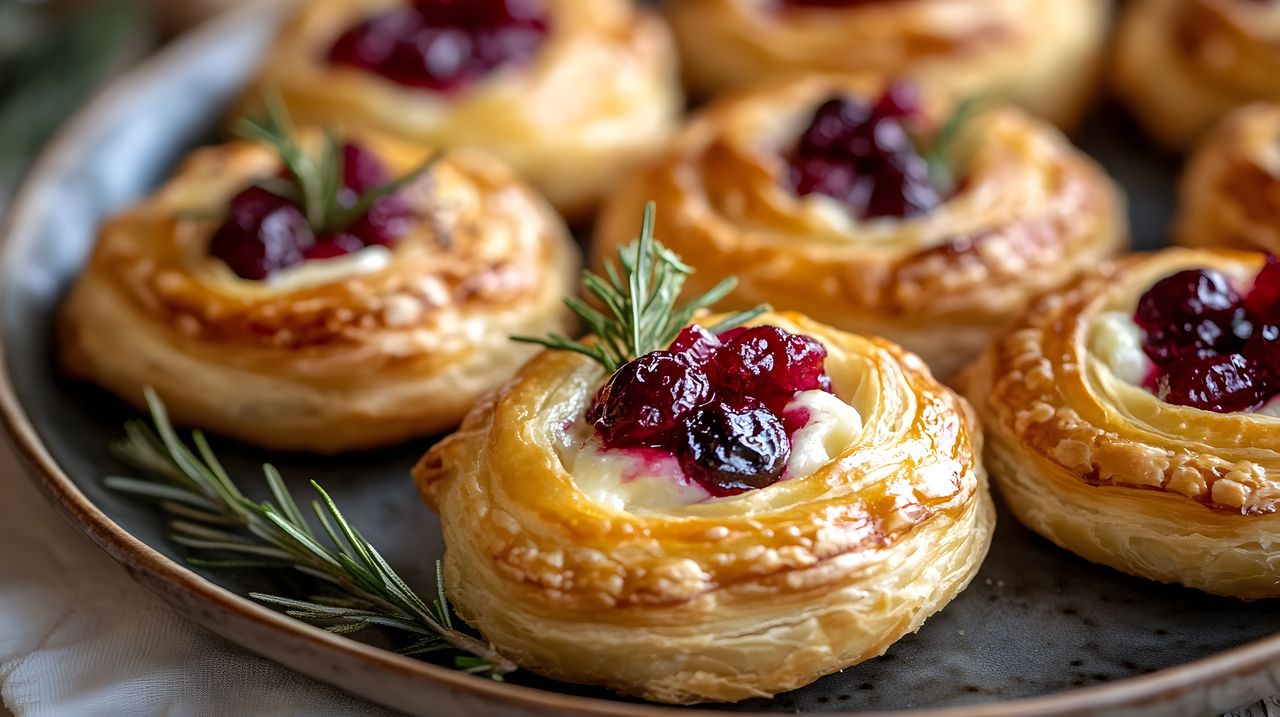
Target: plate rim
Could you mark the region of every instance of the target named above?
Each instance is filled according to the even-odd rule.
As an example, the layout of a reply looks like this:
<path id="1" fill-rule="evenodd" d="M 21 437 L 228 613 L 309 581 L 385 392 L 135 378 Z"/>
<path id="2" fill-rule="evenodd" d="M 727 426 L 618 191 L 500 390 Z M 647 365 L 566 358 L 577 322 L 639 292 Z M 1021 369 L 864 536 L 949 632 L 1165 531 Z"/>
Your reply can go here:
<path id="1" fill-rule="evenodd" d="M 187 612 L 174 595 L 158 586 L 175 589 L 182 597 L 246 619 L 280 637 L 303 641 L 322 652 L 329 652 L 413 679 L 430 681 L 472 697 L 528 709 L 604 717 L 670 717 L 689 713 L 688 708 L 623 702 L 555 692 L 479 678 L 444 667 L 406 657 L 296 620 L 207 580 L 130 534 L 87 498 L 49 452 L 16 393 L 4 342 L 0 339 L 0 418 L 28 477 L 70 522 L 128 571 L 131 577 L 192 621 L 259 655 L 259 650 L 233 633 Z M 167 71 L 169 66 L 198 56 L 247 23 L 263 21 L 266 11 L 279 12 L 281 3 L 250 3 L 170 42 L 107 85 L 62 125 L 23 179 L 0 225 L 0 279 L 12 273 L 18 246 L 33 236 L 43 198 L 52 186 L 48 179 L 89 143 L 100 117 L 125 112 L 130 100 Z M 1228 679 L 1246 680 L 1280 668 L 1280 632 L 1240 646 L 1149 674 L 1040 696 L 965 705 L 886 712 L 837 712 L 848 717 L 1015 717 L 1048 717 L 1133 707 L 1155 707 Z M 277 661 L 285 667 L 327 682 L 326 677 Z M 699 709 L 705 715 L 732 715 L 741 713 Z M 347 691 L 377 703 L 378 698 L 352 689 Z"/>

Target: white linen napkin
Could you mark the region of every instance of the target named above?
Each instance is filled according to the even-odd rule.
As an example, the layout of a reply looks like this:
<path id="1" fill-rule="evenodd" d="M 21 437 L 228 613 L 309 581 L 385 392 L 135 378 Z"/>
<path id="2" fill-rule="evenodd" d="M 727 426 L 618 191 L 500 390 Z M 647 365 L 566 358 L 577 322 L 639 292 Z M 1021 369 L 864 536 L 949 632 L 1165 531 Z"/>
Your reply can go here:
<path id="1" fill-rule="evenodd" d="M 4 706 L 18 716 L 163 715 L 392 715 L 388 711 L 258 657 L 189 622 L 140 585 L 52 507 L 22 473 L 8 439 L 0 438 L 0 607 L 0 692 Z"/>

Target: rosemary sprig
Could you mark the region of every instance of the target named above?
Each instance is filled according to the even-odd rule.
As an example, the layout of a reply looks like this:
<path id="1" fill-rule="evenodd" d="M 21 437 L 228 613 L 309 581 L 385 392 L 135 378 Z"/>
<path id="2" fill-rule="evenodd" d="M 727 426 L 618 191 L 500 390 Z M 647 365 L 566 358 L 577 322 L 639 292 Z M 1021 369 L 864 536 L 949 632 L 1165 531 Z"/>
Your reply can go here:
<path id="1" fill-rule="evenodd" d="M 736 277 L 727 277 L 706 293 L 678 308 L 677 302 L 686 279 L 694 270 L 683 262 L 679 256 L 653 237 L 654 202 L 645 205 L 640 237 L 617 252 L 617 264 L 607 258 L 604 263 L 606 278 L 586 270 L 583 275 L 584 288 L 605 310 L 599 310 L 576 298 L 565 298 L 565 304 L 584 321 L 596 338 L 594 342 L 575 341 L 557 333 L 546 337 L 514 336 L 515 341 L 538 344 L 552 349 L 579 352 L 599 362 L 611 373 L 632 359 L 667 346 L 699 310 L 715 304 L 736 288 Z M 766 305 L 725 317 L 709 329 L 722 330 L 742 324 L 767 310 Z"/>
<path id="2" fill-rule="evenodd" d="M 318 152 L 309 153 L 297 142 L 295 129 L 280 97 L 275 93 L 265 96 L 266 114 L 261 120 L 242 119 L 236 129 L 237 136 L 269 145 L 280 157 L 288 173 L 288 178 L 271 177 L 258 180 L 257 184 L 266 190 L 299 203 L 314 233 L 341 232 L 367 212 L 378 199 L 396 192 L 424 175 L 441 157 L 443 152 L 437 151 L 409 173 L 366 191 L 353 201 L 343 202 L 343 184 L 344 164 L 342 148 L 334 131 L 326 128 Z"/>
<path id="3" fill-rule="evenodd" d="M 928 167 L 928 173 L 934 185 L 943 196 L 949 195 L 955 188 L 956 178 L 954 150 L 956 142 L 967 124 L 978 112 L 982 103 L 981 98 L 971 95 L 957 103 L 947 120 L 936 134 L 923 155 Z"/>
<path id="4" fill-rule="evenodd" d="M 368 540 L 346 520 L 332 499 L 316 482 L 310 483 L 320 498 L 310 505 L 323 534 L 314 531 L 275 467 L 264 465 L 264 477 L 273 499 L 258 503 L 247 498 L 223 468 L 201 432 L 192 433 L 193 450 L 181 441 L 167 416 L 165 406 L 150 388 L 145 393 L 153 425 L 139 419 L 125 424 L 126 438 L 113 446 L 114 453 L 138 473 L 134 477 L 114 476 L 104 479 L 107 487 L 133 496 L 158 501 L 168 515 L 171 539 L 182 545 L 220 558 L 189 558 L 190 564 L 211 568 L 292 570 L 325 582 L 331 594 L 302 599 L 251 592 L 251 597 L 299 619 L 324 623 L 326 630 L 343 635 L 378 626 L 404 632 L 414 639 L 402 652 L 411 655 L 450 649 L 465 653 L 454 658 L 457 669 L 499 680 L 517 666 L 487 644 L 455 628 L 444 593 L 440 566 L 437 562 L 436 591 L 430 602 L 416 594 L 392 569 Z"/>

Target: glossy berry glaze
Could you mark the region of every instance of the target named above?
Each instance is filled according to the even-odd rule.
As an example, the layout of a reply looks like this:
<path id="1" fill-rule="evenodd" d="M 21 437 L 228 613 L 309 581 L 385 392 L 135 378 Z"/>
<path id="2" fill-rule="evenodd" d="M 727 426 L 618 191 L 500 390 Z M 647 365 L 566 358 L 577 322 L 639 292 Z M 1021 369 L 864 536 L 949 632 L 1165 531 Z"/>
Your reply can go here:
<path id="1" fill-rule="evenodd" d="M 791 451 L 790 435 L 804 425 L 790 416 L 784 421 L 782 411 L 798 392 L 817 389 L 830 390 L 831 383 L 823 368 L 827 352 L 816 340 L 771 326 L 732 329 L 717 336 L 696 324 L 683 329 L 667 350 L 651 352 L 624 365 L 605 383 L 587 413 L 605 447 L 612 449 L 662 449 L 677 457 L 685 474 L 715 496 L 728 496 L 772 484 L 781 477 Z"/>
<path id="2" fill-rule="evenodd" d="M 1280 264 L 1271 256 L 1246 294 L 1241 294 L 1220 271 L 1208 269 L 1184 270 L 1158 281 L 1141 298 L 1133 319 L 1143 332 L 1143 349 L 1155 366 L 1146 381 L 1147 387 L 1166 402 L 1224 413 L 1254 409 L 1280 393 Z"/>
<path id="3" fill-rule="evenodd" d="M 349 29 L 336 40 L 327 54 L 330 62 L 359 68 L 376 73 L 398 84 L 441 92 L 457 92 L 500 66 L 524 64 L 536 54 L 547 34 L 549 21 L 542 0 L 418 0 L 368 19 Z"/>
<path id="4" fill-rule="evenodd" d="M 943 198 L 929 176 L 928 165 L 912 137 L 912 131 L 921 119 L 920 98 L 914 85 L 899 82 L 892 84 L 873 105 L 851 97 L 834 97 L 819 107 L 788 159 L 789 169 L 787 181 L 798 195 L 823 194 L 843 202 L 853 214 L 864 219 L 879 217 L 909 217 L 924 214 L 941 204 Z"/>
<path id="5" fill-rule="evenodd" d="M 228 216 L 212 236 L 208 250 L 212 257 L 222 260 L 239 277 L 252 280 L 263 280 L 278 271 L 298 265 L 307 260 L 329 259 L 347 255 L 368 246 L 392 246 L 407 230 L 416 217 L 402 196 L 394 194 L 377 199 L 365 213 L 340 232 L 316 233 L 309 224 L 301 207 L 295 202 L 257 186 L 251 186 L 231 198 Z M 343 185 L 337 201 L 345 207 L 353 206 L 361 194 L 389 181 L 389 172 L 377 157 L 357 145 L 348 143 L 343 148 Z"/>

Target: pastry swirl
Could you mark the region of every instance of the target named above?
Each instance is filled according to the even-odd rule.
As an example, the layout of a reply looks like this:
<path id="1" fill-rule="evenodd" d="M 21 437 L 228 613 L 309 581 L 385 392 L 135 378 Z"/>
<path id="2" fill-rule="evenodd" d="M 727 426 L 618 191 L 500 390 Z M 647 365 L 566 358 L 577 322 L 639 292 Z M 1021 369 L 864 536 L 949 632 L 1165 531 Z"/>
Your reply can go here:
<path id="1" fill-rule="evenodd" d="M 561 461 L 556 447 L 568 425 L 584 412 L 604 377 L 600 366 L 577 354 L 548 351 L 537 356 L 506 385 L 480 403 L 457 432 L 431 449 L 413 472 L 425 500 L 441 514 L 446 545 L 445 583 L 457 612 L 521 666 L 556 679 L 597 685 L 660 702 L 735 701 L 793 689 L 829 673 L 880 654 L 964 589 L 987 551 L 994 518 L 980 462 L 981 432 L 966 403 L 933 379 L 922 362 L 886 341 L 842 333 L 795 314 L 779 312 L 752 321 L 812 336 L 828 348 L 826 363 L 838 396 L 863 415 L 862 428 L 830 461 L 806 476 L 727 498 L 635 510 L 594 501 Z"/>
<path id="2" fill-rule="evenodd" d="M 1174 231 L 1176 242 L 1188 246 L 1258 249 L 1280 254 L 1280 103 L 1256 103 L 1234 111 L 1208 136 L 1194 154 L 1184 173 L 1180 190 L 1181 201 Z"/>
<path id="3" fill-rule="evenodd" d="M 1013 321 L 1030 296 L 1058 285 L 1117 251 L 1127 239 L 1123 195 L 1101 169 L 1049 126 L 1011 108 L 989 111 L 971 120 L 963 134 L 960 190 L 924 216 L 858 220 L 830 198 L 816 194 L 800 197 L 783 183 L 788 168 L 782 156 L 816 106 L 835 94 L 874 97 L 875 80 L 809 76 L 724 98 L 699 111 L 666 153 L 618 187 L 603 206 L 591 252 L 596 261 L 632 238 L 632 219 L 649 198 L 658 202 L 657 233 L 693 265 L 705 268 L 690 279 L 690 291 L 706 291 L 724 273 L 736 274 L 740 284 L 725 306 L 744 308 L 764 303 L 799 311 L 844 330 L 883 336 L 920 355 L 943 379 L 975 357 L 993 335 Z M 951 108 L 943 97 L 926 95 L 925 120 L 936 130 Z"/>
<path id="4" fill-rule="evenodd" d="M 1149 133 L 1161 143 L 1173 149 L 1185 149 L 1230 110 L 1256 100 L 1280 99 L 1280 43 L 1280 8 L 1271 3 L 1248 0 L 1134 0 L 1126 10 L 1120 29 L 1114 76 L 1118 91 Z"/>
<path id="5" fill-rule="evenodd" d="M 1136 575 L 1246 599 L 1280 596 L 1280 575 L 1274 558 L 1280 526 L 1280 446 L 1277 419 L 1257 412 L 1217 413 L 1169 403 L 1126 379 L 1095 351 L 1107 312 L 1132 312 L 1140 295 L 1157 280 L 1187 268 L 1215 269 L 1240 282 L 1252 276 L 1263 262 L 1262 255 L 1167 249 L 1156 254 L 1135 256 L 1107 265 L 1036 301 L 1024 319 L 965 373 L 965 388 L 987 430 L 986 463 L 1012 511 L 1028 527 L 1082 557 Z"/>
<path id="6" fill-rule="evenodd" d="M 1007 97 L 1053 122 L 1069 128 L 1078 122 L 1094 92 L 1109 16 L 1108 3 L 1097 0 L 907 0 L 849 3 L 847 7 L 788 7 L 785 0 L 675 0 L 666 6 L 680 46 L 687 83 L 694 94 L 707 95 L 729 88 L 746 86 L 765 76 L 787 72 L 869 73 L 883 78 L 910 75 L 948 89 L 958 96 L 975 95 Z"/>
<path id="7" fill-rule="evenodd" d="M 545 0 L 549 29 L 546 39 L 528 65 L 497 68 L 456 93 L 444 93 L 398 84 L 370 71 L 328 62 L 325 52 L 343 32 L 364 19 L 404 5 L 404 0 L 316 0 L 302 4 L 297 14 L 283 27 L 239 110 L 243 114 L 256 112 L 264 92 L 279 91 L 295 119 L 318 124 L 336 122 L 351 129 L 375 131 L 426 145 L 477 147 L 509 164 L 567 216 L 583 217 L 620 172 L 660 147 L 674 127 L 682 106 L 673 43 L 666 25 L 651 12 L 637 8 L 630 0 Z"/>
<path id="8" fill-rule="evenodd" d="M 531 352 L 508 343 L 508 334 L 526 330 L 564 330 L 574 325 L 559 301 L 572 288 L 579 262 L 572 240 L 550 207 L 498 162 L 468 150 L 451 151 L 403 193 L 421 218 L 392 250 L 377 246 L 340 259 L 309 261 L 262 282 L 243 279 L 207 253 L 211 235 L 229 198 L 257 178 L 280 172 L 279 158 L 262 144 L 239 142 L 196 151 L 158 192 L 108 222 L 61 312 L 61 354 L 71 374 L 94 381 L 137 404 L 145 386 L 153 386 L 178 420 L 277 449 L 334 452 L 381 445 L 453 428 L 479 396 L 507 378 Z M 421 162 L 430 151 L 364 135 L 360 141 L 401 175 Z"/>

